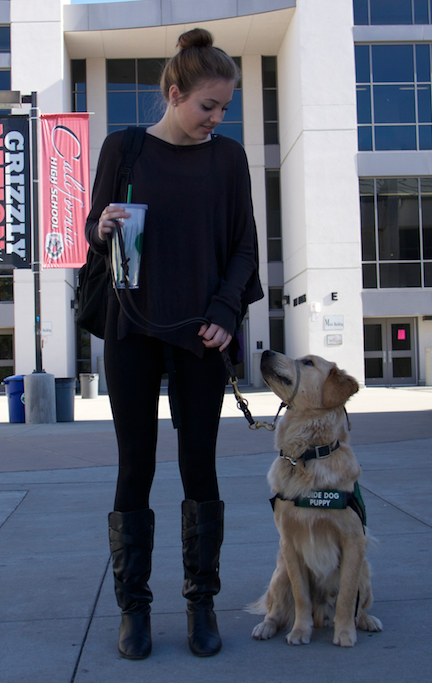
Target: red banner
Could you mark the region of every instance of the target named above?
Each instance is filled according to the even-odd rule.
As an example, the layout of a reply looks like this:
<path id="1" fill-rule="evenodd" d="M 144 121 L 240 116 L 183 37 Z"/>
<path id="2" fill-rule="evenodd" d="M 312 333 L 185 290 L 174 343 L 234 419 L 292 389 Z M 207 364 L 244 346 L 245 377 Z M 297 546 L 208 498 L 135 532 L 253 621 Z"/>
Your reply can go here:
<path id="1" fill-rule="evenodd" d="M 78 268 L 85 262 L 88 246 L 84 233 L 84 225 L 90 209 L 89 138 L 89 114 L 41 114 L 41 223 L 43 258 L 43 268 Z"/>

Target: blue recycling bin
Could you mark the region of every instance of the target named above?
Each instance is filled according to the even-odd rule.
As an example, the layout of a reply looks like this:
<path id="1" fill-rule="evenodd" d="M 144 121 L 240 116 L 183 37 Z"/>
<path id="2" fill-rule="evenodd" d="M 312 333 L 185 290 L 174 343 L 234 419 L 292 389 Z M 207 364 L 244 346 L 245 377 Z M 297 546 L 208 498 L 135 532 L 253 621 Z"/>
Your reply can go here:
<path id="1" fill-rule="evenodd" d="M 2 383 L 5 385 L 6 394 L 8 399 L 9 417 L 9 421 L 12 423 L 25 423 L 25 410 L 24 387 L 24 375 L 13 375 L 5 378 Z"/>

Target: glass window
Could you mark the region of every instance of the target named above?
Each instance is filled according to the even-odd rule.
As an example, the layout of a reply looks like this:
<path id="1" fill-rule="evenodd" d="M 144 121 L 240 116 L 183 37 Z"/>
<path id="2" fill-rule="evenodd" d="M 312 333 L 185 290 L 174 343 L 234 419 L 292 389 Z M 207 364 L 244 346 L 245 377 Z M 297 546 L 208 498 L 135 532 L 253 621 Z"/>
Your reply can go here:
<path id="1" fill-rule="evenodd" d="M 376 257 L 375 230 L 375 213 L 374 190 L 374 183 L 373 179 L 360 180 L 360 200 L 361 222 L 362 256 L 363 261 L 374 261 Z"/>
<path id="2" fill-rule="evenodd" d="M 370 50 L 369 45 L 356 45 L 355 48 L 356 76 L 357 83 L 369 83 L 371 79 L 370 78 L 370 61 L 369 52 Z"/>
<path id="3" fill-rule="evenodd" d="M 135 74 L 136 59 L 115 59 L 106 61 L 107 75 L 107 87 L 108 91 L 129 90 L 135 90 L 136 79 Z"/>
<path id="4" fill-rule="evenodd" d="M 353 0 L 354 18 L 354 25 L 369 25 L 368 8 L 368 0 Z"/>
<path id="5" fill-rule="evenodd" d="M 3 270 L 3 273 L 0 273 L 0 302 L 9 302 L 13 301 L 13 278 L 12 273 L 5 273 Z"/>
<path id="6" fill-rule="evenodd" d="M 107 102 L 108 120 L 110 124 L 116 124 L 137 125 L 137 96 L 135 92 L 127 92 L 117 93 L 109 92 L 108 95 Z"/>
<path id="7" fill-rule="evenodd" d="M 413 45 L 397 44 L 399 45 L 372 45 L 372 67 L 373 81 L 376 83 L 397 82 L 402 83 L 410 83 L 414 82 L 414 66 Z"/>
<path id="8" fill-rule="evenodd" d="M 431 78 L 430 61 L 430 45 L 421 44 L 415 46 L 416 50 L 416 66 L 417 82 L 430 82 Z"/>
<path id="9" fill-rule="evenodd" d="M 411 264 L 401 263 L 380 263 L 380 288 L 398 288 L 421 287 L 421 268 L 420 263 Z"/>
<path id="10" fill-rule="evenodd" d="M 72 93 L 72 112 L 83 112 L 87 110 L 86 95 L 86 60 L 71 60 Z"/>
<path id="11" fill-rule="evenodd" d="M 379 324 L 368 323 L 364 325 L 364 351 L 369 352 L 382 351 L 383 348 L 382 343 L 382 326 L 383 325 Z"/>
<path id="12" fill-rule="evenodd" d="M 432 149 L 432 127 L 430 126 L 421 125 L 419 128 L 419 150 L 427 150 Z"/>
<path id="13" fill-rule="evenodd" d="M 365 358 L 365 379 L 376 378 L 383 378 L 383 358 Z"/>
<path id="14" fill-rule="evenodd" d="M 10 334 L 0 334 L 0 360 L 13 360 L 13 336 Z"/>
<path id="15" fill-rule="evenodd" d="M 165 59 L 137 59 L 137 70 L 138 90 L 150 90 L 159 89 L 160 80 L 165 64 Z"/>
<path id="16" fill-rule="evenodd" d="M 386 85 L 375 86 L 373 87 L 374 103 L 374 117 L 375 123 L 415 123 L 415 99 L 414 86 Z"/>
<path id="17" fill-rule="evenodd" d="M 357 87 L 357 115 L 359 124 L 372 123 L 371 106 L 371 94 L 369 85 L 361 85 Z"/>
<path id="18" fill-rule="evenodd" d="M 363 282 L 363 288 L 366 289 L 373 288 L 373 289 L 377 288 L 377 275 L 376 264 L 374 263 L 372 264 L 363 264 L 362 268 Z"/>
<path id="19" fill-rule="evenodd" d="M 412 360 L 410 356 L 400 358 L 392 358 L 393 372 L 393 378 L 399 378 L 412 377 Z"/>
<path id="20" fill-rule="evenodd" d="M 358 147 L 359 151 L 373 151 L 372 134 L 372 126 L 358 126 Z"/>
<path id="21" fill-rule="evenodd" d="M 370 17 L 372 25 L 412 24 L 412 7 L 411 0 L 370 0 Z"/>
<path id="22" fill-rule="evenodd" d="M 164 100 L 160 91 L 149 91 L 145 92 L 138 92 L 139 124 L 151 125 L 157 123 L 163 116 L 166 107 Z M 131 95 L 129 92 L 127 96 Z M 122 101 L 124 97 L 122 94 Z"/>
<path id="23" fill-rule="evenodd" d="M 232 100 L 228 107 L 223 120 L 224 123 L 231 122 L 242 122 L 242 94 L 241 90 L 234 90 Z"/>
<path id="24" fill-rule="evenodd" d="M 416 141 L 416 126 L 402 126 L 394 125 L 392 126 L 377 126 L 374 128 L 375 138 L 375 150 L 379 151 L 394 150 L 414 150 L 417 148 Z"/>
<path id="25" fill-rule="evenodd" d="M 423 255 L 424 259 L 432 259 L 432 178 L 421 178 L 421 207 L 422 225 L 423 247 Z"/>
<path id="26" fill-rule="evenodd" d="M 418 195 L 418 179 L 382 179 L 377 182 L 377 202 L 379 249 L 379 256 L 381 260 L 408 260 L 419 259 L 420 255 Z"/>
<path id="27" fill-rule="evenodd" d="M 432 287 L 432 262 L 430 262 L 424 264 L 424 286 L 427 287 Z"/>
<path id="28" fill-rule="evenodd" d="M 262 75 L 263 97 L 264 133 L 264 144 L 279 144 L 278 127 L 278 107 L 277 84 L 277 59 L 273 56 L 262 57 Z"/>
<path id="29" fill-rule="evenodd" d="M 429 24 L 428 0 L 414 0 L 414 24 Z"/>
<path id="30" fill-rule="evenodd" d="M 10 70 L 0 70 L 0 90 L 10 90 L 11 88 L 11 77 Z"/>
<path id="31" fill-rule="evenodd" d="M 268 258 L 269 262 L 282 260 L 281 225 L 280 185 L 280 170 L 266 170 L 266 202 L 267 234 Z"/>
<path id="32" fill-rule="evenodd" d="M 392 350 L 397 351 L 411 350 L 411 333 L 410 335 L 411 326 L 408 322 L 408 324 L 396 323 L 398 324 L 391 324 Z"/>
<path id="33" fill-rule="evenodd" d="M 0 26 L 0 52 L 11 52 L 10 30 L 10 26 Z"/>
<path id="34" fill-rule="evenodd" d="M 417 88 L 418 108 L 418 121 L 421 123 L 431 123 L 432 121 L 431 91 L 431 85 L 422 85 Z"/>
<path id="35" fill-rule="evenodd" d="M 269 288 L 269 310 L 283 309 L 282 298 L 282 288 Z"/>
<path id="36" fill-rule="evenodd" d="M 284 318 L 270 318 L 269 322 L 270 328 L 270 346 L 272 350 L 281 353 L 285 353 L 284 334 Z"/>

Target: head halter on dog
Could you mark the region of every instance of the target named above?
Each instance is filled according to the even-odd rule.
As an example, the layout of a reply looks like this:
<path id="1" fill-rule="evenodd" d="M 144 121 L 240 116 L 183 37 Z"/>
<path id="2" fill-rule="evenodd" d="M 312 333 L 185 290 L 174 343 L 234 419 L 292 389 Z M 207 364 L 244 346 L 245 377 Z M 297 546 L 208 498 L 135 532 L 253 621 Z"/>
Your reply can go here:
<path id="1" fill-rule="evenodd" d="M 300 374 L 299 365 L 297 359 L 293 362 L 295 363 L 296 373 L 296 382 L 295 384 L 293 393 L 291 397 L 287 402 L 288 409 L 289 407 L 290 409 L 291 405 L 291 404 L 295 397 L 297 393 L 299 388 L 300 378 Z"/>

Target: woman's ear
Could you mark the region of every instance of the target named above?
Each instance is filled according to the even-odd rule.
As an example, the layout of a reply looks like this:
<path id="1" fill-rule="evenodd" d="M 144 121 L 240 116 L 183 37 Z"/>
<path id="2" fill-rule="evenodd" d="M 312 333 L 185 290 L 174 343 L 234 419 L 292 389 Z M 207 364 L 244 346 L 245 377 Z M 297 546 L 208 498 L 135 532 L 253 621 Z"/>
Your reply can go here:
<path id="1" fill-rule="evenodd" d="M 333 408 L 337 406 L 342 405 L 355 393 L 359 390 L 359 386 L 357 382 L 352 376 L 348 375 L 345 371 L 341 370 L 335 365 L 331 369 L 323 386 L 322 403 L 324 408 Z"/>
<path id="2" fill-rule="evenodd" d="M 170 86 L 169 91 L 169 103 L 174 106 L 177 106 L 181 94 L 177 85 L 175 84 L 174 84 Z"/>

